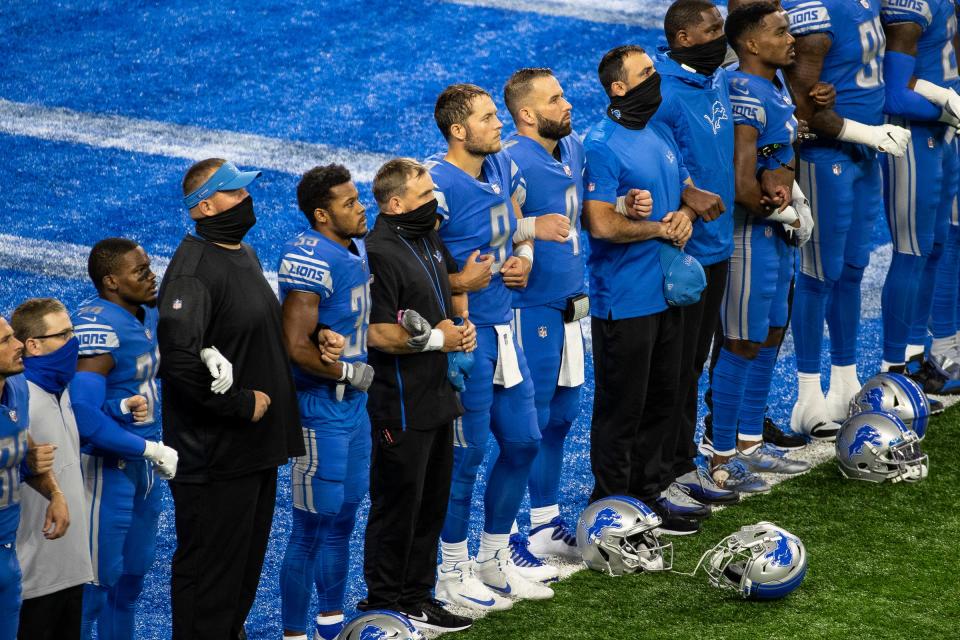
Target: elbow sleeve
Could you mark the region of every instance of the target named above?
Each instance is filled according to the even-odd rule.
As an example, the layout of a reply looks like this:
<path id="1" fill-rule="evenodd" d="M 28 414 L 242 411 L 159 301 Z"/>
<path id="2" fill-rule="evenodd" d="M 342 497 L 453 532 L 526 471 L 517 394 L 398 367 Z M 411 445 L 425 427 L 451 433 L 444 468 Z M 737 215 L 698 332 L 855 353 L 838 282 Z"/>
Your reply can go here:
<path id="1" fill-rule="evenodd" d="M 924 98 L 909 88 L 909 83 L 913 75 L 916 61 L 914 57 L 900 52 L 893 51 L 886 53 L 883 68 L 885 87 L 885 113 L 914 120 L 937 121 L 941 114 L 941 109 Z"/>
<path id="2" fill-rule="evenodd" d="M 103 376 L 91 372 L 81 371 L 76 374 L 70 388 L 73 409 L 80 437 L 83 442 L 92 444 L 96 447 L 123 456 L 142 456 L 145 446 L 145 440 L 121 427 L 118 423 L 104 413 L 102 408 L 106 398 L 106 380 Z"/>

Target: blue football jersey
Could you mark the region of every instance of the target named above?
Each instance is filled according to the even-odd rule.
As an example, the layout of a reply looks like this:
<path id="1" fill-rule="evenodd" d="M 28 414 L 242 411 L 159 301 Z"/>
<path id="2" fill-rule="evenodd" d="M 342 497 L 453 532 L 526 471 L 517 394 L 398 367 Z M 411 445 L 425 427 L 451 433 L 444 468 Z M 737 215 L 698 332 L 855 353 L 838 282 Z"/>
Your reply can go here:
<path id="1" fill-rule="evenodd" d="M 575 132 L 558 141 L 559 161 L 540 144 L 529 137 L 514 134 L 503 144 L 519 168 L 526 185 L 525 194 L 517 194 L 524 218 L 551 213 L 561 213 L 567 216 L 571 223 L 570 241 L 562 243 L 535 240 L 535 260 L 526 289 L 514 291 L 513 301 L 514 307 L 524 307 L 548 305 L 563 308 L 566 299 L 583 291 L 585 266 L 580 244 L 580 218 L 583 196 L 583 177 L 586 157 L 579 137 Z"/>
<path id="2" fill-rule="evenodd" d="M 315 294 L 319 297 L 318 310 L 318 323 L 327 326 L 345 337 L 345 346 L 340 359 L 347 362 L 366 361 L 370 303 L 370 271 L 364 242 L 360 239 L 352 239 L 352 248 L 344 247 L 311 228 L 285 244 L 278 268 L 278 279 L 281 301 L 293 290 Z M 294 364 L 293 369 L 297 389 L 303 391 L 319 386 L 330 386 L 331 380 L 312 375 Z"/>
<path id="3" fill-rule="evenodd" d="M 944 87 L 954 87 L 958 77 L 956 53 L 953 46 L 953 38 L 956 33 L 957 25 L 954 0 L 881 0 L 881 19 L 884 24 L 893 24 L 907 22 L 914 22 L 922 28 L 923 32 L 917 44 L 916 66 L 914 72 L 914 76 Z"/>
<path id="4" fill-rule="evenodd" d="M 0 401 L 0 544 L 9 544 L 15 540 L 20 511 L 20 465 L 26 455 L 29 420 L 29 394 L 26 380 L 22 374 L 6 378 Z"/>
<path id="5" fill-rule="evenodd" d="M 523 199 L 524 184 L 521 172 L 505 150 L 485 157 L 479 179 L 469 175 L 443 158 L 443 153 L 434 155 L 425 163 L 436 186 L 435 194 L 438 201 L 438 213 L 441 217 L 439 235 L 461 270 L 472 251 L 479 250 L 484 255 L 493 254 L 492 280 L 486 288 L 469 294 L 470 319 L 477 327 L 510 323 L 513 293 L 504 284 L 499 270 L 512 254 L 512 238 L 516 228 L 516 220 L 511 201 L 514 194 Z"/>
<path id="6" fill-rule="evenodd" d="M 116 417 L 121 400 L 136 395 L 144 396 L 148 402 L 148 417 L 141 423 L 117 420 L 122 427 L 143 438 L 151 440 L 159 440 L 161 431 L 156 376 L 160 359 L 156 333 L 159 315 L 156 308 L 143 306 L 144 318 L 143 323 L 122 307 L 98 297 L 85 301 L 72 317 L 75 334 L 80 344 L 80 357 L 108 354 L 113 358 L 114 366 L 107 376 L 104 413 Z"/>
<path id="7" fill-rule="evenodd" d="M 787 165 L 793 158 L 794 154 L 792 145 L 796 138 L 797 121 L 794 115 L 795 108 L 785 85 L 772 82 L 764 78 L 737 70 L 729 72 L 730 90 L 734 124 L 754 127 L 758 132 L 758 147 L 757 168 L 772 170 L 780 168 L 782 163 Z"/>
<path id="8" fill-rule="evenodd" d="M 648 220 L 659 221 L 668 213 L 679 208 L 684 182 L 689 176 L 669 128 L 665 123 L 652 121 L 642 130 L 627 129 L 606 117 L 589 131 L 584 141 L 587 159 L 585 199 L 615 204 L 617 198 L 634 188 L 650 190 L 653 200 L 653 210 Z M 659 259 L 660 243 L 655 240 L 627 243 L 613 243 L 590 236 L 589 275 L 592 316 L 604 319 L 620 319 L 655 314 L 668 307 L 663 295 L 663 274 Z"/>
<path id="9" fill-rule="evenodd" d="M 783 0 L 782 5 L 788 14 L 792 36 L 800 37 L 823 33 L 831 39 L 830 49 L 824 58 L 819 80 L 834 85 L 837 93 L 835 111 L 842 117 L 870 125 L 880 125 L 883 121 L 884 87 L 882 65 L 886 42 L 880 19 L 880 0 Z M 801 148 L 801 156 L 815 162 L 831 161 L 843 159 L 843 147 L 835 140 L 819 139 L 804 144 Z"/>

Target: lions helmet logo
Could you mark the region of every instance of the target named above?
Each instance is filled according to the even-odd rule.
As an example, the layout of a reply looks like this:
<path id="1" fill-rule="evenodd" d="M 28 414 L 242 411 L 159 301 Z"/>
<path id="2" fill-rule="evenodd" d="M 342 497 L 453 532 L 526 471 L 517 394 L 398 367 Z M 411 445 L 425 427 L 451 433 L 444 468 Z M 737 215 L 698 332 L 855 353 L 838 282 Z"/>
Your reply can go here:
<path id="1" fill-rule="evenodd" d="M 833 173 L 837 176 L 841 175 L 842 171 L 842 166 L 838 163 L 832 165 L 832 169 Z"/>
<path id="2" fill-rule="evenodd" d="M 8 415 L 9 415 L 9 419 L 13 422 L 17 422 L 18 420 L 18 414 L 16 410 L 9 410 Z"/>
<path id="3" fill-rule="evenodd" d="M 501 191 L 499 184 L 493 182 L 490 186 L 494 193 L 499 195 Z"/>
<path id="4" fill-rule="evenodd" d="M 369 624 L 361 630 L 359 638 L 361 640 L 383 640 L 387 638 L 385 631 L 373 624 Z"/>
<path id="5" fill-rule="evenodd" d="M 793 553 L 789 545 L 789 538 L 785 535 L 781 534 L 777 541 L 776 547 L 764 556 L 771 560 L 771 564 L 778 566 L 787 566 L 793 561 Z"/>
<path id="6" fill-rule="evenodd" d="M 564 165 L 564 170 L 565 174 L 569 177 L 572 177 L 572 172 L 571 168 L 567 165 Z"/>
<path id="7" fill-rule="evenodd" d="M 715 135 L 717 135 L 720 128 L 720 123 L 728 118 L 726 111 L 723 105 L 720 101 L 715 101 L 712 106 L 712 112 L 709 116 L 705 114 L 703 116 L 706 121 L 710 124 Z"/>
<path id="8" fill-rule="evenodd" d="M 872 409 L 872 410 L 879 411 L 883 410 L 883 397 L 884 395 L 882 389 L 878 387 L 874 387 L 867 392 L 864 397 L 864 401 L 868 403 Z"/>
<path id="9" fill-rule="evenodd" d="M 611 109 L 611 114 L 615 119 L 619 120 L 621 117 L 621 111 L 618 109 L 613 109 L 612 111 Z"/>
<path id="10" fill-rule="evenodd" d="M 538 336 L 541 338 L 546 338 L 548 334 L 548 331 L 546 325 L 542 325 L 538 327 Z"/>
<path id="11" fill-rule="evenodd" d="M 875 427 L 868 425 L 863 425 L 857 431 L 852 442 L 848 448 L 848 455 L 852 456 L 861 453 L 866 445 L 878 446 L 882 445 L 882 439 L 880 433 Z"/>
<path id="12" fill-rule="evenodd" d="M 603 530 L 609 527 L 619 528 L 622 521 L 622 517 L 618 511 L 611 507 L 605 507 L 597 512 L 593 520 L 592 524 L 588 526 L 586 533 L 588 542 L 593 543 L 597 541 L 601 538 Z"/>

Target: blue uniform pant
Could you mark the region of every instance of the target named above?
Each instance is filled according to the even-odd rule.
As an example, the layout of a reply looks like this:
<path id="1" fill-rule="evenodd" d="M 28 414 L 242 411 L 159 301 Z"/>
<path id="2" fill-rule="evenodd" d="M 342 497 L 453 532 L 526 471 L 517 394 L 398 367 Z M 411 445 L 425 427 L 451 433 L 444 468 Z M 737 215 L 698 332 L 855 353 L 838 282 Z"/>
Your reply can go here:
<path id="1" fill-rule="evenodd" d="M 960 179 L 960 158 L 958 154 L 960 143 L 956 138 L 949 144 L 945 146 L 942 196 L 940 206 L 942 210 L 938 218 L 948 220 L 949 226 L 941 249 L 937 248 L 935 243 L 934 253 L 941 253 L 937 267 L 930 316 L 930 328 L 935 338 L 946 338 L 955 334 L 959 328 L 957 316 L 958 292 L 960 285 L 960 216 L 958 216 L 958 191 Z"/>
<path id="2" fill-rule="evenodd" d="M 321 612 L 342 610 L 350 559 L 349 540 L 355 524 L 357 510 L 368 489 L 371 445 L 371 427 L 366 411 L 366 394 L 348 390 L 342 401 L 337 402 L 332 384 L 329 389 L 298 393 L 306 455 L 294 459 L 291 477 L 294 508 L 291 532 L 280 573 L 283 624 L 285 630 L 303 632 L 307 621 L 311 592 L 315 587 Z"/>
<path id="3" fill-rule="evenodd" d="M 484 501 L 484 531 L 495 534 L 509 534 L 526 488 L 532 463 L 537 454 L 541 437 L 538 427 L 534 388 L 524 355 L 514 336 L 514 344 L 523 381 L 509 388 L 493 383 L 498 353 L 498 337 L 494 326 L 477 327 L 477 347 L 474 353 L 475 363 L 461 398 L 466 413 L 454 423 L 454 464 L 450 500 L 441 539 L 445 542 L 461 542 L 467 540 L 473 490 L 477 474 L 485 454 L 489 435 L 492 431 L 501 450 L 489 470 Z"/>
<path id="4" fill-rule="evenodd" d="M 22 575 L 16 552 L 15 544 L 11 543 L 0 545 L 0 640 L 16 640 L 22 596 L 21 584 L 22 580 Z"/>
<path id="5" fill-rule="evenodd" d="M 558 385 L 565 333 L 562 310 L 545 306 L 514 309 L 514 325 L 520 346 L 524 353 L 534 386 L 537 421 L 541 434 L 540 449 L 531 467 L 529 481 L 530 505 L 535 508 L 559 504 L 559 492 L 565 439 L 578 413 L 581 387 L 567 387 Z"/>
<path id="6" fill-rule="evenodd" d="M 143 459 L 126 460 L 110 457 L 83 455 L 83 465 L 86 500 L 90 525 L 90 546 L 95 580 L 85 588 L 83 608 L 83 638 L 90 638 L 95 624 L 101 640 L 123 639 L 129 640 L 135 637 L 136 602 L 142 590 L 144 577 L 155 559 L 157 529 L 161 505 L 160 487 L 155 484 L 156 477 L 151 463 Z"/>
<path id="7" fill-rule="evenodd" d="M 878 157 L 872 154 L 855 160 L 815 163 L 799 161 L 798 184 L 809 199 L 815 224 L 812 238 L 801 249 L 801 272 L 798 277 L 793 309 L 792 329 L 795 342 L 798 371 L 805 373 L 819 373 L 824 319 L 828 324 L 831 341 L 831 360 L 834 365 L 843 366 L 855 364 L 861 300 L 860 286 L 864 270 L 869 261 L 872 232 L 876 218 L 883 209 L 882 194 L 882 174 Z"/>

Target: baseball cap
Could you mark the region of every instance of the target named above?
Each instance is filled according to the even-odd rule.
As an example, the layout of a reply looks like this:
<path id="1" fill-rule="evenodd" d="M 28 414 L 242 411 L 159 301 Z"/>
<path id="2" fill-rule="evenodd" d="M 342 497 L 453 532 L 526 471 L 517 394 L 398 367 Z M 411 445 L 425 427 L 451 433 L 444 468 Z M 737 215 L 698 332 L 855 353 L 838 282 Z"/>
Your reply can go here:
<path id="1" fill-rule="evenodd" d="M 256 170 L 241 172 L 232 162 L 226 162 L 199 187 L 193 192 L 185 196 L 183 200 L 186 208 L 191 209 L 197 205 L 202 200 L 208 198 L 218 191 L 227 191 L 239 189 L 247 186 L 255 179 L 261 175 L 261 171 Z"/>
<path id="2" fill-rule="evenodd" d="M 672 306 L 685 306 L 697 302 L 706 284 L 706 278 L 704 269 L 697 259 L 671 244 L 666 242 L 661 242 L 660 253 L 660 261 L 664 277 L 663 288 L 663 294 L 668 304 Z"/>

